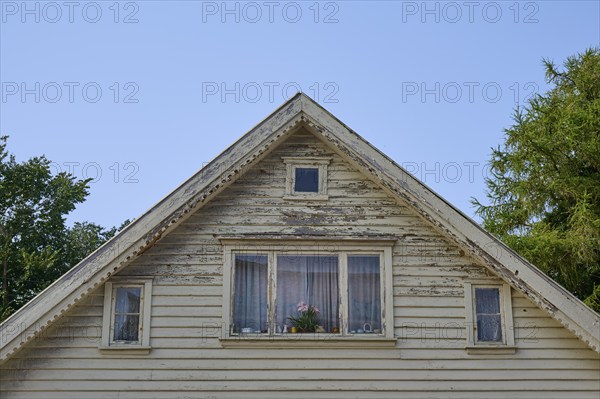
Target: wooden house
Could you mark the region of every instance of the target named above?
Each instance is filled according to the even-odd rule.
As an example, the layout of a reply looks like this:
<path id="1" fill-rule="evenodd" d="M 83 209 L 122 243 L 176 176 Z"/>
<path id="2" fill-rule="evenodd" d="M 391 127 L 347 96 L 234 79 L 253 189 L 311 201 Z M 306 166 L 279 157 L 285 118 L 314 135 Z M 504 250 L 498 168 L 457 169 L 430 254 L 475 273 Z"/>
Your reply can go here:
<path id="1" fill-rule="evenodd" d="M 600 316 L 392 161 L 307 96 L 298 93 L 193 176 L 0 325 L 0 398 L 240 398 L 348 399 L 355 398 L 600 398 Z"/>

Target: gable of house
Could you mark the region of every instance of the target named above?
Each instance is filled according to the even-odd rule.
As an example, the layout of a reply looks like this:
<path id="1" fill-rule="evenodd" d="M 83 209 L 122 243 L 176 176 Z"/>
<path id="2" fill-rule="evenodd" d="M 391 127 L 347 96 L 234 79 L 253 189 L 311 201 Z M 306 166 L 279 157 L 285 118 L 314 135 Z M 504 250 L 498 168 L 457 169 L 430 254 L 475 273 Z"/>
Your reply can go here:
<path id="1" fill-rule="evenodd" d="M 466 348 L 467 323 L 465 287 L 472 284 L 500 285 L 506 283 L 488 263 L 462 247 L 447 231 L 428 220 L 413 205 L 367 173 L 306 124 L 294 124 L 294 129 L 242 172 L 241 176 L 184 218 L 140 254 L 126 263 L 108 282 L 121 278 L 151 278 L 152 284 L 149 353 L 102 350 L 105 283 L 98 284 L 0 367 L 0 397 L 181 397 L 185 395 L 199 397 L 402 397 L 598 397 L 600 364 L 597 354 L 542 307 L 518 287 L 509 290 L 516 350 L 509 352 L 470 353 Z M 260 242 L 323 243 L 370 240 L 384 240 L 391 244 L 392 314 L 387 316 L 393 327 L 394 341 L 382 340 L 382 345 L 343 339 L 315 340 L 248 340 L 240 345 L 227 340 L 229 329 L 223 320 L 226 268 L 230 267 L 223 250 L 228 242 L 250 242 L 260 253 Z M 327 202 L 286 200 L 286 157 L 330 158 Z"/>

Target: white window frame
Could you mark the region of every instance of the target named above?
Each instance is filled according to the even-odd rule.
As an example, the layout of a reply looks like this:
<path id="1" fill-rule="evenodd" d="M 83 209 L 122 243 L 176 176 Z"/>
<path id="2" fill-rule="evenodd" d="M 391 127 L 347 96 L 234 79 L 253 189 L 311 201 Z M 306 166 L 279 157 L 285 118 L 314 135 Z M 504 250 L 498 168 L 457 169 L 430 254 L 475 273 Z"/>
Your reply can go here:
<path id="1" fill-rule="evenodd" d="M 503 283 L 477 282 L 466 282 L 464 285 L 467 338 L 467 344 L 466 349 L 473 353 L 498 353 L 493 351 L 494 349 L 505 350 L 503 353 L 514 353 L 515 344 L 514 337 L 514 330 L 512 308 L 512 291 L 510 285 Z M 502 334 L 502 342 L 477 341 L 477 320 L 476 316 L 475 291 L 476 288 L 495 288 L 499 289 L 500 310 Z"/>
<path id="2" fill-rule="evenodd" d="M 318 245 L 295 244 L 255 244 L 247 245 L 224 244 L 224 281 L 223 314 L 224 338 L 240 336 L 231 332 L 234 292 L 233 292 L 235 260 L 235 254 L 255 255 L 268 255 L 268 297 L 267 309 L 269 328 L 268 333 L 260 336 L 295 339 L 298 334 L 289 334 L 277 333 L 274 326 L 277 285 L 276 279 L 277 271 L 277 255 L 291 253 L 305 255 L 338 255 L 338 271 L 340 303 L 340 334 L 322 333 L 323 336 L 345 338 L 377 338 L 394 339 L 393 291 L 392 272 L 392 245 L 372 244 L 358 245 L 354 243 L 334 243 Z M 347 257 L 354 255 L 380 255 L 380 288 L 382 316 L 382 329 L 381 334 L 349 334 L 348 329 L 348 290 Z M 304 334 L 314 336 L 320 333 Z"/>
<path id="3" fill-rule="evenodd" d="M 286 190 L 284 199 L 291 200 L 328 200 L 328 166 L 330 163 L 332 158 L 328 157 L 282 157 L 283 162 L 286 164 Z M 318 169 L 319 180 L 318 185 L 318 192 L 297 192 L 294 190 L 295 186 L 295 177 L 297 168 L 314 168 Z"/>
<path id="4" fill-rule="evenodd" d="M 115 277 L 105 283 L 102 334 L 102 340 L 100 349 L 107 350 L 137 350 L 149 351 L 150 347 L 151 300 L 152 298 L 152 278 L 121 278 Z M 115 292 L 117 288 L 122 288 L 125 287 L 132 287 L 141 288 L 140 293 L 140 309 L 138 341 L 114 341 L 114 335 L 115 306 L 116 302 Z"/>

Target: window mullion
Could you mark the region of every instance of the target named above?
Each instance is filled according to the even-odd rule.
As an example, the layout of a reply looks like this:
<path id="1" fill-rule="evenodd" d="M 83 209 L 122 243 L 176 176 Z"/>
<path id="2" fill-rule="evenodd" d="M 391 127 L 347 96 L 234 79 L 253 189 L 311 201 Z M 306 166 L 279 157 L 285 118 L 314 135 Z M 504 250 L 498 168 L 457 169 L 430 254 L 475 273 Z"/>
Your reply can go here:
<path id="1" fill-rule="evenodd" d="M 476 319 L 474 302 L 473 297 L 473 288 L 471 283 L 466 282 L 464 285 L 465 307 L 465 311 L 467 330 L 467 345 L 470 346 L 474 345 L 475 341 L 476 331 Z"/>
<path id="2" fill-rule="evenodd" d="M 115 317 L 116 309 L 116 294 L 117 286 L 113 285 L 112 284 L 111 295 L 111 306 L 110 325 L 110 329 L 109 342 L 113 342 L 114 340 Z"/>
<path id="3" fill-rule="evenodd" d="M 268 253 L 268 274 L 269 278 L 268 287 L 268 301 L 267 305 L 268 313 L 268 324 L 269 328 L 268 331 L 269 335 L 274 335 L 276 332 L 276 301 L 277 285 L 276 281 L 277 271 L 277 266 L 275 252 L 270 250 Z"/>
<path id="4" fill-rule="evenodd" d="M 226 329 L 226 335 L 228 336 L 233 333 L 233 304 L 235 292 L 234 290 L 235 274 L 235 253 L 230 249 L 226 247 L 225 249 L 224 264 L 225 264 L 224 271 L 224 279 L 227 283 L 227 285 L 224 284 L 224 297 L 223 306 L 225 318 L 223 320 L 223 324 Z"/>
<path id="5" fill-rule="evenodd" d="M 340 328 L 340 332 L 343 336 L 348 334 L 348 290 L 347 261 L 347 253 L 340 253 L 338 260 L 339 268 L 338 272 L 339 276 L 339 284 L 340 306 L 340 320 L 341 324 Z"/>
<path id="6" fill-rule="evenodd" d="M 380 293 L 380 303 L 381 333 L 385 335 L 385 336 L 389 336 L 388 330 L 388 326 L 394 324 L 393 307 L 391 307 L 391 314 L 389 310 L 390 308 L 387 298 L 388 295 L 387 290 L 387 281 L 389 277 L 386 273 L 387 268 L 391 269 L 391 265 L 386 265 L 386 257 L 384 253 L 379 253 Z"/>
<path id="7" fill-rule="evenodd" d="M 514 343 L 514 331 L 512 309 L 512 293 L 510 285 L 505 283 L 501 288 L 500 292 L 500 301 L 501 299 L 500 308 L 501 317 L 503 328 L 504 335 L 503 333 L 504 344 L 512 346 Z"/>

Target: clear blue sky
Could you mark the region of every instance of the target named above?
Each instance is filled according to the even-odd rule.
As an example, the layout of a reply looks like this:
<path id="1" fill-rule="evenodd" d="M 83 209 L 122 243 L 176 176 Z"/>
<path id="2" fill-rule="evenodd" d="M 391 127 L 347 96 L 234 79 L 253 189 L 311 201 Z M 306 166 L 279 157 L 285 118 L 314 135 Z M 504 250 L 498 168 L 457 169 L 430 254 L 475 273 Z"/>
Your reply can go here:
<path id="1" fill-rule="evenodd" d="M 166 1 L 26 2 L 1 0 L 0 5 L 0 135 L 10 135 L 9 149 L 20 160 L 45 153 L 56 170 L 72 170 L 77 177 L 95 177 L 88 200 L 69 216 L 69 222 L 88 220 L 108 227 L 139 216 L 296 92 L 301 89 L 471 217 L 470 197 L 484 198 L 486 166 L 491 147 L 502 143 L 503 129 L 510 125 L 513 108 L 533 92 L 545 91 L 542 56 L 561 63 L 566 57 L 600 43 L 600 9 L 598 1 L 464 1 L 452 2 L 370 1 L 260 1 L 254 2 Z"/>

